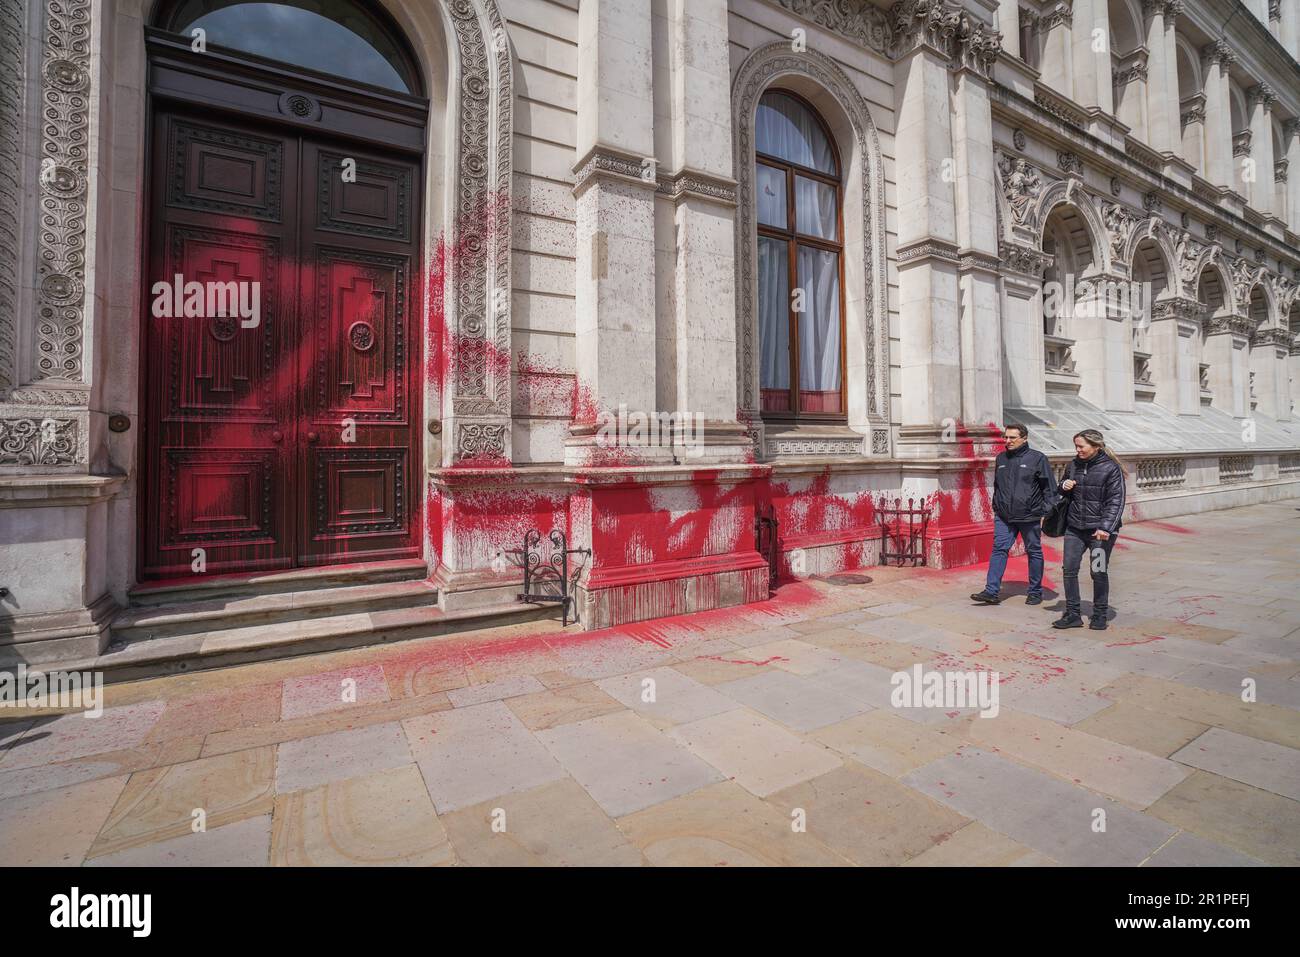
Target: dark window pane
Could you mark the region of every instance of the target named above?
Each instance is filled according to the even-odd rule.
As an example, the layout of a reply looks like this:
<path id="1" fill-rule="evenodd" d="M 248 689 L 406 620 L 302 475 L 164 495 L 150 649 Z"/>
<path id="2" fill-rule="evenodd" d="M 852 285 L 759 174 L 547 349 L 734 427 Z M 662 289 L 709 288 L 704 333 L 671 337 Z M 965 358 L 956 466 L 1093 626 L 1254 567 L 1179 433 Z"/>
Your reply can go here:
<path id="1" fill-rule="evenodd" d="M 417 88 L 407 60 L 393 37 L 362 5 L 348 0 L 291 0 L 282 3 L 246 2 L 239 0 L 182 0 L 164 28 L 187 37 L 195 27 L 205 29 L 207 43 L 387 89 L 411 93 Z"/>

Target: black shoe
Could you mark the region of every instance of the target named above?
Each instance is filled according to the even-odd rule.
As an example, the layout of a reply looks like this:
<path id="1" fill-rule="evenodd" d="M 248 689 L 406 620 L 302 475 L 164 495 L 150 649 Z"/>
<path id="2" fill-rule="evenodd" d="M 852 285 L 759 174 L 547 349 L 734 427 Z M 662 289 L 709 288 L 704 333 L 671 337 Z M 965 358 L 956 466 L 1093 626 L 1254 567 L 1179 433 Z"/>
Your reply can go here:
<path id="1" fill-rule="evenodd" d="M 1026 605 L 1036 606 L 1041 604 L 1042 600 L 1041 596 L 1036 596 L 1032 595 L 1027 597 L 1026 601 Z"/>
<path id="2" fill-rule="evenodd" d="M 1083 627 L 1083 620 L 1078 614 L 1068 612 L 1052 623 L 1052 627 L 1059 629 Z"/>
<path id="3" fill-rule="evenodd" d="M 1092 630 L 1106 630 L 1107 624 L 1105 615 L 1104 613 L 1100 615 L 1094 614 L 1089 621 L 1089 628 Z"/>
<path id="4" fill-rule="evenodd" d="M 978 603 L 995 605 L 1000 603 L 1001 599 L 997 596 L 989 593 L 986 590 L 981 592 L 970 595 L 971 600 Z"/>

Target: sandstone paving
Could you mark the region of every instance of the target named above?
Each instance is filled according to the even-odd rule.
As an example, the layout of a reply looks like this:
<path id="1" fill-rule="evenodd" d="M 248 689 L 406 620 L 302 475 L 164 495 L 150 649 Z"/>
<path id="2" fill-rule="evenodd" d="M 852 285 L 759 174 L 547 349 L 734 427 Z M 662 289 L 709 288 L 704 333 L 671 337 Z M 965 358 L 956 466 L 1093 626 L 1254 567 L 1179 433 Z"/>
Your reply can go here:
<path id="1" fill-rule="evenodd" d="M 726 686 L 715 688 L 694 680 L 671 667 L 662 667 L 596 681 L 595 685 L 611 697 L 660 728 L 692 721 L 738 707 L 736 701 L 722 692 Z"/>
<path id="2" fill-rule="evenodd" d="M 91 859 L 86 866 L 130 867 L 243 867 L 264 866 L 268 865 L 271 837 L 271 815 L 264 814 L 205 830 L 137 846 Z"/>
<path id="3" fill-rule="evenodd" d="M 1295 801 L 1210 772 L 1197 770 L 1148 809 L 1149 814 L 1213 843 L 1225 846 L 1270 864 L 1293 867 L 1300 864 L 1300 805 Z"/>
<path id="4" fill-rule="evenodd" d="M 447 814 L 442 819 L 459 863 L 474 866 L 642 866 L 646 862 L 641 852 L 581 786 L 567 778 L 524 791 L 509 794 Z"/>
<path id="5" fill-rule="evenodd" d="M 210 829 L 271 812 L 274 798 L 274 747 L 264 747 L 133 773 L 126 783 L 87 856 L 96 857 L 194 832 L 196 825 Z"/>
<path id="6" fill-rule="evenodd" d="M 965 747 L 949 756 L 935 760 L 904 777 L 903 781 L 965 816 L 974 819 L 1066 865 L 1138 865 L 1178 829 L 1077 785 L 979 748 Z M 1104 821 L 1105 831 L 1094 829 Z"/>
<path id="7" fill-rule="evenodd" d="M 617 826 L 652 864 L 671 866 L 842 866 L 849 862 L 807 832 L 794 829 L 795 819 L 732 782 L 721 782 L 620 818 Z"/>
<path id="8" fill-rule="evenodd" d="M 1263 789 L 1300 802 L 1300 751 L 1219 728 L 1210 728 L 1171 756 L 1171 760 Z"/>
<path id="9" fill-rule="evenodd" d="M 795 731 L 803 732 L 841 721 L 870 707 L 828 688 L 823 684 L 804 676 L 779 670 L 768 671 L 715 686 L 729 701 L 741 704 Z"/>
<path id="10" fill-rule="evenodd" d="M 332 782 L 365 775 L 412 763 L 411 751 L 401 725 L 395 721 L 282 742 L 277 748 L 275 784 L 276 794 L 283 794 Z"/>
<path id="11" fill-rule="evenodd" d="M 601 689 L 594 682 L 579 682 L 507 699 L 506 704 L 530 730 L 537 731 L 622 710 L 624 706 Z"/>
<path id="12" fill-rule="evenodd" d="M 1116 799 L 1139 810 L 1148 806 L 1191 773 L 1172 760 L 1157 757 L 1146 752 L 1006 707 L 996 717 L 973 720 L 967 727 L 970 740 L 984 750 L 994 750 Z"/>
<path id="13" fill-rule="evenodd" d="M 1204 731 L 1207 725 L 1124 702 L 1120 701 L 1074 725 L 1075 729 L 1144 751 L 1162 757 L 1167 757 Z"/>
<path id="14" fill-rule="evenodd" d="M 564 777 L 564 772 L 552 756 L 503 702 L 496 701 L 407 719 L 402 723 L 411 749 L 439 814 L 481 802 L 499 795 L 530 788 Z"/>
<path id="15" fill-rule="evenodd" d="M 1270 505 L 1197 515 L 1187 535 L 1150 522 L 1129 526 L 1112 577 L 1115 616 L 1105 632 L 1052 630 L 1060 593 L 1030 608 L 1013 570 L 1000 606 L 972 606 L 967 595 L 983 586 L 983 569 L 872 568 L 872 583 L 839 587 L 819 580 L 781 586 L 773 603 L 590 632 L 548 621 L 107 685 L 104 716 L 93 719 L 59 709 L 0 714 L 0 863 L 205 866 L 216 864 L 825 865 L 839 864 L 1239 866 L 1300 863 L 1296 760 L 1300 740 L 1300 598 L 1295 597 L 1297 551 Z M 998 672 L 999 716 L 953 706 L 893 708 L 894 679 L 919 664 L 924 672 Z M 1242 680 L 1253 681 L 1255 701 L 1242 701 Z M 1059 562 L 1049 562 L 1047 578 L 1059 585 Z"/>
<path id="16" fill-rule="evenodd" d="M 616 818 L 720 780 L 722 776 L 715 767 L 681 745 L 680 740 L 659 730 L 634 712 L 624 711 L 559 726 L 537 732 L 537 737 L 555 758 L 610 817 Z M 713 721 L 726 716 L 727 712 L 701 721 Z M 675 732 L 695 724 L 678 727 Z"/>
<path id="17" fill-rule="evenodd" d="M 418 768 L 413 762 L 394 767 L 280 795 L 275 800 L 271 829 L 270 864 L 284 866 L 424 866 L 453 864 L 451 847 Z"/>
<path id="18" fill-rule="evenodd" d="M 850 762 L 836 769 L 768 796 L 767 802 L 789 815 L 797 809 L 805 815 L 808 833 L 855 864 L 866 866 L 900 865 L 941 842 L 968 823 L 968 818 L 886 775 Z"/>
<path id="19" fill-rule="evenodd" d="M 808 743 L 765 717 L 746 709 L 727 712 L 674 728 L 669 734 L 692 752 L 757 796 L 764 797 L 776 791 L 830 770 L 842 764 L 828 749 Z"/>

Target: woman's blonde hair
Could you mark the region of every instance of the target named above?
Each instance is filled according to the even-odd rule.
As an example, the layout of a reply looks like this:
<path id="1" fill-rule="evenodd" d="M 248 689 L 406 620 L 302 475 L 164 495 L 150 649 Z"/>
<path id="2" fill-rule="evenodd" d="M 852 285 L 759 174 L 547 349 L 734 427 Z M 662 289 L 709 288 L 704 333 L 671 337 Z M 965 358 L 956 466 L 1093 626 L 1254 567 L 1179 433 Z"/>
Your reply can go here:
<path id="1" fill-rule="evenodd" d="M 1106 444 L 1102 433 L 1094 429 L 1086 429 L 1075 434 L 1074 438 L 1081 438 L 1090 445 L 1099 449 L 1110 457 L 1120 469 L 1122 473 L 1127 474 L 1127 470 L 1122 461 Z"/>

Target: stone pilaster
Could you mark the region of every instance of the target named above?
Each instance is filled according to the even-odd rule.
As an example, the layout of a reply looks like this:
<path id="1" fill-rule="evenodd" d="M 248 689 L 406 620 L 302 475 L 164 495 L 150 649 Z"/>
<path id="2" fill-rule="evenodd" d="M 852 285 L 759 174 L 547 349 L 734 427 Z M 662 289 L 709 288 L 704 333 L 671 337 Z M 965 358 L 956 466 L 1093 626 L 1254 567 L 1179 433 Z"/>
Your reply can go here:
<path id="1" fill-rule="evenodd" d="M 1096 273 L 1082 279 L 1076 288 L 1070 327 L 1075 339 L 1074 355 L 1080 378 L 1080 397 L 1108 411 L 1132 411 L 1134 407 L 1133 373 L 1132 320 L 1126 298 L 1120 291 L 1128 289 L 1128 278 L 1120 275 Z"/>
<path id="2" fill-rule="evenodd" d="M 1114 112 L 1111 52 L 1109 44 L 1095 44 L 1093 33 L 1097 30 L 1102 31 L 1102 36 L 1108 37 L 1110 32 L 1107 0 L 1074 0 L 1071 36 L 1074 100 L 1084 107 L 1096 107 L 1103 113 L 1109 114 Z"/>
<path id="3" fill-rule="evenodd" d="M 999 253 L 1002 263 L 1001 328 L 1003 405 L 1019 408 L 1040 408 L 1045 406 L 1046 396 L 1042 274 L 1053 258 L 1034 247 L 1003 243 Z"/>
<path id="4" fill-rule="evenodd" d="M 1260 413 L 1281 421 L 1289 421 L 1291 417 L 1288 372 L 1287 365 L 1290 337 L 1285 329 L 1278 327 L 1271 327 L 1254 331 L 1250 345 L 1250 370 L 1254 375 L 1254 385 L 1257 398 L 1257 408 Z"/>
<path id="5" fill-rule="evenodd" d="M 1300 119 L 1289 119 L 1283 123 L 1283 146 L 1287 167 L 1288 179 L 1286 193 L 1288 202 L 1285 217 L 1289 228 L 1293 231 L 1300 231 Z"/>
<path id="6" fill-rule="evenodd" d="M 648 415 L 656 410 L 656 358 L 655 193 L 658 183 L 654 144 L 652 30 L 650 5 L 634 0 L 582 4 L 579 11 L 578 102 L 576 185 L 576 355 L 579 397 L 577 413 L 566 446 L 566 464 L 594 463 L 597 417 L 602 413 L 616 414 L 620 406 Z M 634 450 L 636 462 L 672 461 L 671 446 L 647 446 Z M 619 452 L 626 460 L 633 453 Z"/>
<path id="7" fill-rule="evenodd" d="M 1148 145 L 1160 152 L 1178 152 L 1178 126 L 1171 125 L 1170 96 L 1177 100 L 1177 86 L 1169 87 L 1166 63 L 1168 56 L 1172 53 L 1166 41 L 1166 33 L 1173 34 L 1166 27 L 1165 0 L 1148 0 L 1142 5 L 1145 24 L 1145 44 L 1148 50 L 1148 56 L 1145 83 L 1147 138 Z"/>
<path id="8" fill-rule="evenodd" d="M 1250 320 L 1245 317 L 1222 313 L 1207 320 L 1204 344 L 1204 361 L 1209 364 L 1209 384 L 1213 394 L 1212 406 L 1235 417 L 1243 417 L 1250 414 L 1248 349 L 1251 326 Z"/>
<path id="9" fill-rule="evenodd" d="M 1251 133 L 1251 158 L 1253 162 L 1253 181 L 1242 184 L 1244 189 L 1248 189 L 1248 203 L 1264 216 L 1275 213 L 1273 142 L 1271 119 L 1272 104 L 1276 101 L 1276 92 L 1266 84 L 1258 84 L 1248 91 L 1249 126 Z"/>
<path id="10" fill-rule="evenodd" d="M 1236 173 L 1233 154 L 1230 104 L 1229 99 L 1229 67 L 1235 60 L 1235 55 L 1221 39 L 1202 48 L 1202 61 L 1206 100 L 1205 113 L 1206 161 L 1205 178 L 1215 185 L 1227 189 L 1236 188 Z"/>
<path id="11" fill-rule="evenodd" d="M 1204 308 L 1197 300 L 1171 298 L 1152 303 L 1150 335 L 1152 378 L 1156 388 L 1155 401 L 1178 414 L 1200 414 L 1198 354 L 1202 312 Z"/>
<path id="12" fill-rule="evenodd" d="M 669 313 L 669 342 L 661 342 L 659 355 L 670 357 L 659 370 L 657 389 L 662 408 L 689 415 L 702 431 L 694 436 L 703 442 L 687 450 L 690 462 L 743 461 L 752 450 L 751 442 L 737 419 L 735 261 L 735 221 L 736 187 L 733 169 L 729 63 L 727 55 L 727 5 L 725 0 L 668 0 L 665 29 L 669 62 L 656 71 L 667 79 L 669 170 L 658 175 L 660 254 L 672 265 L 659 284 L 661 292 L 669 281 L 672 289 L 659 309 Z"/>

